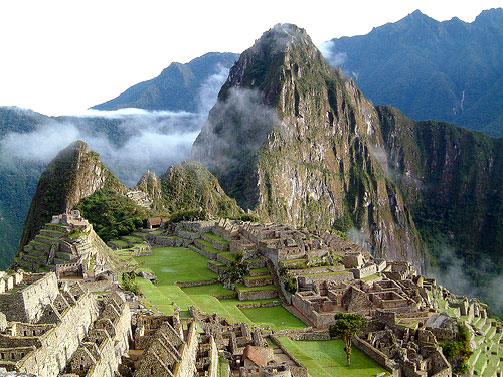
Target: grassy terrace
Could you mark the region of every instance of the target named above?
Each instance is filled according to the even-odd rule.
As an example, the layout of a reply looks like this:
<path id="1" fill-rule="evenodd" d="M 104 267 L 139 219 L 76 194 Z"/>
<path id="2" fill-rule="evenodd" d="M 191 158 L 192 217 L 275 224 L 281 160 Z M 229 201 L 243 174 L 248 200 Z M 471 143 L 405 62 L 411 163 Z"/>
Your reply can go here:
<path id="1" fill-rule="evenodd" d="M 344 351 L 344 345 L 342 340 L 338 339 L 326 341 L 293 341 L 286 337 L 280 337 L 279 339 L 284 346 L 302 363 L 308 368 L 310 376 L 323 377 L 373 377 L 380 373 L 385 372 L 388 377 L 390 375 L 386 371 L 360 351 L 353 346 L 351 358 L 351 365 L 349 368 L 346 363 L 346 355 Z"/>
<path id="2" fill-rule="evenodd" d="M 236 289 L 241 292 L 260 291 L 271 290 L 275 290 L 277 286 L 273 285 L 269 285 L 258 287 L 247 287 L 241 284 L 236 284 Z"/>
<path id="3" fill-rule="evenodd" d="M 231 244 L 231 242 L 226 240 L 220 236 L 214 234 L 209 232 L 203 234 L 205 235 L 205 236 L 220 243 L 225 244 Z"/>
<path id="4" fill-rule="evenodd" d="M 197 241 L 204 245 L 204 248 L 208 251 L 215 253 L 222 253 L 222 251 L 217 249 L 213 247 L 212 243 L 207 241 L 203 239 L 197 239 Z"/>
<path id="5" fill-rule="evenodd" d="M 126 248 L 128 246 L 128 242 L 127 242 L 123 240 L 116 239 L 116 240 L 109 241 L 116 245 L 120 247 Z"/>
<path id="6" fill-rule="evenodd" d="M 366 281 L 367 281 L 377 278 L 381 276 L 381 273 L 376 273 L 371 275 L 370 275 L 361 279 L 361 280 Z"/>
<path id="7" fill-rule="evenodd" d="M 254 276 L 250 276 L 248 275 L 243 277 L 249 280 L 254 280 L 258 279 L 271 278 L 272 280 L 272 276 L 271 274 L 268 274 L 264 275 Z"/>
<path id="8" fill-rule="evenodd" d="M 240 308 L 240 305 L 278 302 L 278 299 L 271 299 L 248 301 L 240 301 L 235 297 L 236 292 L 226 289 L 219 283 L 206 286 L 191 287 L 182 289 L 175 285 L 174 281 L 193 281 L 214 279 L 218 276 L 206 267 L 208 259 L 188 248 L 165 247 L 152 249 L 153 255 L 132 258 L 129 252 L 122 250 L 115 251 L 121 259 L 127 260 L 138 264 L 140 270 L 155 272 L 158 281 L 155 285 L 147 279 L 137 278 L 138 284 L 142 292 L 147 298 L 144 303 L 148 308 L 152 305 L 160 311 L 168 315 L 172 314 L 176 306 L 183 310 L 187 310 L 187 306 L 194 305 L 204 312 L 211 313 L 217 313 L 232 322 L 246 322 L 252 325 L 259 325 L 271 328 L 275 330 L 306 327 L 302 322 L 281 306 L 261 308 Z M 275 289 L 275 285 L 265 287 L 249 288 L 242 286 L 243 290 L 262 290 Z M 215 296 L 221 297 L 225 296 L 230 297 L 217 299 Z"/>

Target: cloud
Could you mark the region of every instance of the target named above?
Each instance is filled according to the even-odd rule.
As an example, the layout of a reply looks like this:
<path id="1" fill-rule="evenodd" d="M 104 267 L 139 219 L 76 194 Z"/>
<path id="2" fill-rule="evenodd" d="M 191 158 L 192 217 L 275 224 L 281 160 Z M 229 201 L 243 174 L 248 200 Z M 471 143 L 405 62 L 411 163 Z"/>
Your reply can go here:
<path id="1" fill-rule="evenodd" d="M 228 70 L 218 64 L 214 74 L 209 76 L 201 85 L 198 95 L 198 113 L 163 111 L 149 111 L 132 108 L 108 111 L 89 110 L 69 116 L 48 118 L 31 132 L 12 132 L 5 135 L 0 141 L 0 163 L 2 167 L 7 168 L 21 164 L 46 164 L 52 160 L 58 152 L 75 140 L 82 140 L 89 144 L 90 148 L 100 154 L 103 162 L 129 187 L 134 186 L 145 171 L 149 170 L 162 174 L 171 165 L 189 158 L 192 145 L 207 117 L 208 112 L 215 103 L 219 89 L 227 76 Z M 24 111 L 22 108 L 15 111 Z"/>
<path id="2" fill-rule="evenodd" d="M 492 314 L 503 315 L 503 297 L 500 292 L 503 286 L 503 275 L 494 273 L 494 263 L 482 255 L 479 256 L 477 266 L 475 267 L 468 267 L 462 258 L 458 257 L 454 249 L 446 244 L 435 251 L 435 255 L 438 255 L 438 266 L 428 268 L 427 273 L 428 276 L 433 276 L 437 279 L 437 283 L 445 287 L 455 294 L 466 296 L 470 298 L 475 297 L 479 298 L 483 302 L 490 305 Z M 474 275 L 484 278 L 485 282 L 476 284 L 469 275 Z M 473 272 L 467 269 L 472 268 Z"/>
<path id="3" fill-rule="evenodd" d="M 202 162 L 212 171 L 218 170 L 222 172 L 233 165 L 243 162 L 247 156 L 255 154 L 261 146 L 265 143 L 267 136 L 275 125 L 278 133 L 289 132 L 287 127 L 281 127 L 281 124 L 273 108 L 264 104 L 262 95 L 259 90 L 235 87 L 231 87 L 226 94 L 226 98 L 218 102 L 210 113 L 192 149 L 192 158 Z"/>
<path id="4" fill-rule="evenodd" d="M 332 41 L 326 41 L 318 47 L 320 51 L 327 61 L 333 66 L 342 66 L 347 60 L 347 52 L 342 52 L 335 51 L 335 43 Z"/>

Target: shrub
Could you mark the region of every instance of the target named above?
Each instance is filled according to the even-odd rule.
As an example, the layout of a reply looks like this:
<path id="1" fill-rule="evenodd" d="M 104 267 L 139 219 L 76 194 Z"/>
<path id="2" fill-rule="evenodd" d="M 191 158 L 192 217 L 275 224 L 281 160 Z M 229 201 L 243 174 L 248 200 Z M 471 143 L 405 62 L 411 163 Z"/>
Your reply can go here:
<path id="1" fill-rule="evenodd" d="M 186 210 L 188 211 L 183 211 L 172 214 L 169 220 L 169 223 L 171 223 L 183 221 L 194 221 L 207 220 L 208 218 L 208 213 L 202 210 Z"/>
<path id="2" fill-rule="evenodd" d="M 294 294 L 297 292 L 297 286 L 294 280 L 291 276 L 286 276 L 284 283 L 284 287 L 287 292 L 293 295 Z"/>
<path id="3" fill-rule="evenodd" d="M 135 279 L 136 275 L 134 271 L 129 271 L 131 272 L 123 272 L 122 276 L 122 280 L 121 287 L 125 290 L 133 293 L 136 295 L 140 294 L 138 286 Z"/>

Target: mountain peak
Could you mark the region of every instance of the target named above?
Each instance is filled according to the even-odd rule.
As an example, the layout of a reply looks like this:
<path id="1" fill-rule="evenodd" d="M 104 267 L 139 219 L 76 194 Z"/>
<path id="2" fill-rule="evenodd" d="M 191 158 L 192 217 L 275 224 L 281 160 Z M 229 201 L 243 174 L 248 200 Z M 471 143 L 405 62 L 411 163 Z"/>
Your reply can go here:
<path id="1" fill-rule="evenodd" d="M 485 27 L 496 27 L 500 29 L 503 22 L 503 8 L 491 8 L 493 9 L 484 10 L 478 15 L 473 23 L 480 26 Z"/>

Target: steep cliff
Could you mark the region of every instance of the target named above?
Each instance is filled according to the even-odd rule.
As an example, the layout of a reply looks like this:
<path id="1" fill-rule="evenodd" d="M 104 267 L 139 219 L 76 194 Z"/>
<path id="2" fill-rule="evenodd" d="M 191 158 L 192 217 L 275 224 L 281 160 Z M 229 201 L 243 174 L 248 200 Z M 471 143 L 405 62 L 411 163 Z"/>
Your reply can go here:
<path id="1" fill-rule="evenodd" d="M 472 131 L 447 123 L 430 121 L 426 122 L 415 122 L 407 118 L 399 111 L 390 107 L 377 107 L 390 167 L 403 194 L 404 198 L 423 237 L 436 257 L 441 260 L 446 245 L 453 247 L 457 254 L 462 260 L 465 269 L 474 281 L 483 285 L 495 276 L 503 272 L 503 194 L 503 139 L 494 139 L 480 132 Z M 453 260 L 446 260 L 447 264 Z"/>
<path id="2" fill-rule="evenodd" d="M 357 227 L 364 242 L 375 254 L 394 259 L 409 259 L 419 267 L 424 262 L 420 242 L 410 215 L 395 184 L 389 176 L 383 160 L 384 148 L 377 112 L 352 81 L 327 63 L 304 30 L 292 25 L 277 25 L 267 32 L 250 48 L 243 53 L 231 69 L 227 80 L 220 91 L 217 103 L 210 112 L 208 119 L 193 146 L 193 157 L 202 162 L 215 174 L 225 191 L 245 209 L 252 208 L 264 219 L 314 227 L 337 227 L 342 230 Z"/>
<path id="3" fill-rule="evenodd" d="M 76 141 L 60 152 L 48 165 L 41 175 L 26 218 L 18 249 L 19 251 L 38 233 L 42 226 L 50 220 L 51 216 L 71 209 L 78 204 L 80 200 L 91 195 L 106 185 L 120 191 L 125 188 L 120 182 L 105 166 L 100 160 L 98 154 L 89 150 L 88 145 L 81 141 Z"/>

